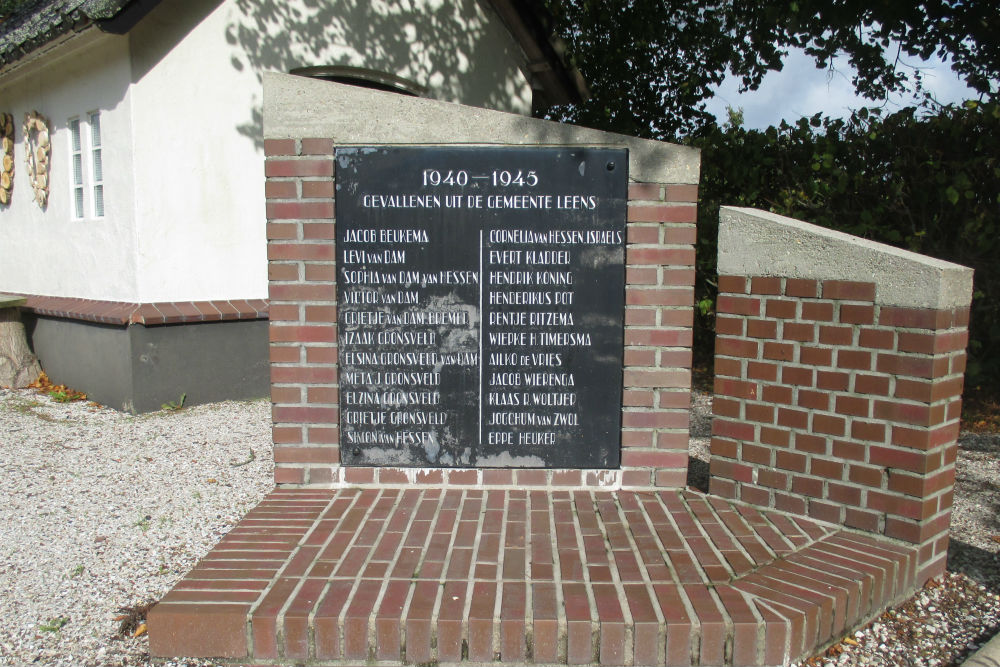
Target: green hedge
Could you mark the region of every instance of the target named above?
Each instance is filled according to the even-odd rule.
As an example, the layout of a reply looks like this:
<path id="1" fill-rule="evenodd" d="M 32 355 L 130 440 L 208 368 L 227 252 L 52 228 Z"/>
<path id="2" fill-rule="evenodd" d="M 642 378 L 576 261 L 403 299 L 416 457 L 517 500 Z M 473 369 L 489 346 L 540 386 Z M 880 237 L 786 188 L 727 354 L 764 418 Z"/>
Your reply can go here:
<path id="1" fill-rule="evenodd" d="M 886 115 L 874 109 L 862 109 L 847 121 L 814 117 L 760 131 L 743 129 L 738 113 L 723 128 L 711 127 L 689 142 L 702 149 L 702 177 L 700 194 L 697 293 L 702 316 L 697 319 L 696 346 L 703 360 L 711 354 L 718 212 L 720 204 L 755 207 L 972 267 L 975 271 L 967 385 L 1000 391 L 1000 105 L 969 102 L 960 107 L 943 107 L 932 115 L 921 115 L 913 108 Z"/>

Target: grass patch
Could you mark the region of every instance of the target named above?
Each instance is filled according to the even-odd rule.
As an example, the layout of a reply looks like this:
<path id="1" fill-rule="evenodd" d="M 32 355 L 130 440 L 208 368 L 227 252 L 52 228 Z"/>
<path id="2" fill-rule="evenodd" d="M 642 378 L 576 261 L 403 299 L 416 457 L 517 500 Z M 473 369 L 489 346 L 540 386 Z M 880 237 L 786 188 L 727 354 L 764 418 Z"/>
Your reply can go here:
<path id="1" fill-rule="evenodd" d="M 42 632 L 57 633 L 71 620 L 67 617 L 60 616 L 49 619 L 46 623 L 39 624 L 38 629 Z"/>
<path id="2" fill-rule="evenodd" d="M 32 399 L 25 399 L 18 397 L 12 397 L 12 399 L 2 404 L 7 409 L 13 412 L 28 416 L 32 416 L 43 421 L 50 422 L 62 421 L 45 414 L 37 409 L 45 407 L 45 403 Z"/>

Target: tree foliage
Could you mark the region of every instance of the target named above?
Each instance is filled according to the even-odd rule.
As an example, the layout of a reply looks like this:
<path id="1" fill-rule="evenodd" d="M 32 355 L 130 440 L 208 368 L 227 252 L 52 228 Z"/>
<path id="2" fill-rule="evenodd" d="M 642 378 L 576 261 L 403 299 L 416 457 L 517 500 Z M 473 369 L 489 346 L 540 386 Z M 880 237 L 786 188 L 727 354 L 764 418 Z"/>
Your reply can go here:
<path id="1" fill-rule="evenodd" d="M 5 20 L 8 16 L 27 4 L 30 0 L 0 0 L 0 21 Z"/>
<path id="2" fill-rule="evenodd" d="M 585 104 L 552 108 L 549 115 L 573 123 L 648 138 L 675 140 L 713 122 L 704 105 L 715 87 L 731 72 L 747 89 L 756 89 L 767 72 L 780 70 L 789 48 L 801 48 L 815 59 L 818 68 L 832 67 L 834 56 L 844 56 L 857 72 L 852 80 L 858 92 L 874 102 L 903 91 L 922 93 L 921 73 L 906 62 L 937 55 L 950 60 L 954 68 L 972 88 L 985 96 L 995 95 L 1000 64 L 1000 15 L 993 0 L 927 0 L 918 4 L 891 0 L 760 0 L 709 0 L 701 3 L 684 0 L 547 0 L 558 33 L 566 40 L 572 57 L 595 93 Z"/>
<path id="3" fill-rule="evenodd" d="M 715 294 L 716 231 L 720 204 L 757 207 L 969 266 L 976 270 L 970 345 L 969 381 L 1000 389 L 1000 179 L 1000 107 L 997 103 L 1000 74 L 1000 14 L 991 0 L 928 0 L 917 4 L 886 0 L 800 0 L 791 2 L 722 0 L 694 3 L 671 0 L 547 0 L 559 30 L 594 93 L 585 104 L 552 108 L 548 115 L 572 123 L 648 138 L 689 143 L 702 149 L 697 286 L 698 299 L 708 315 L 700 320 L 695 343 L 711 354 L 711 307 Z M 892 94 L 907 92 L 923 98 L 920 106 L 889 114 L 874 107 L 859 109 L 846 121 L 815 116 L 764 130 L 744 129 L 738 110 L 721 126 L 704 110 L 715 86 L 731 73 L 753 90 L 768 71 L 779 70 L 790 48 L 802 48 L 822 68 L 832 67 L 835 57 L 846 58 L 856 71 L 853 81 L 856 91 L 877 103 Z M 961 106 L 941 106 L 925 92 L 920 71 L 906 62 L 935 55 L 946 60 L 980 97 Z"/>
<path id="4" fill-rule="evenodd" d="M 715 299 L 715 235 L 720 205 L 752 206 L 968 266 L 976 270 L 971 326 L 969 377 L 972 383 L 995 385 L 1000 377 L 1000 255 L 1000 104 L 970 102 L 965 105 L 944 107 L 932 115 L 920 115 L 912 108 L 886 115 L 875 109 L 861 109 L 849 120 L 830 120 L 819 115 L 760 131 L 742 128 L 738 118 L 723 127 L 710 127 L 691 142 L 702 148 L 703 169 L 699 210 L 698 296 L 708 303 Z M 711 320 L 700 323 L 707 329 Z"/>

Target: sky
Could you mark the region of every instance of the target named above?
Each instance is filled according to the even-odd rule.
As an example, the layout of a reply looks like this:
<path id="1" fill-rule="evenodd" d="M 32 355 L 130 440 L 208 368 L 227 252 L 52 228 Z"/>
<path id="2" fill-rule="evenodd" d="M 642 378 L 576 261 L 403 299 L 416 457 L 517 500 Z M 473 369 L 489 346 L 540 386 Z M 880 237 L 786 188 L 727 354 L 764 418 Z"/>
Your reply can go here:
<path id="1" fill-rule="evenodd" d="M 821 111 L 832 117 L 845 117 L 854 109 L 878 104 L 855 95 L 851 81 L 852 70 L 844 57 L 837 62 L 835 71 L 816 69 L 814 60 L 800 51 L 791 51 L 782 71 L 769 73 L 758 90 L 742 94 L 738 93 L 739 81 L 729 76 L 720 86 L 715 96 L 708 104 L 708 110 L 723 122 L 726 118 L 728 106 L 743 108 L 745 127 L 759 129 L 778 124 L 782 118 L 791 123 L 804 116 L 810 116 Z M 977 96 L 955 76 L 948 65 L 937 59 L 920 63 L 923 74 L 925 87 L 934 92 L 936 98 L 943 103 L 960 102 Z M 906 100 L 897 97 L 887 103 L 886 107 L 889 112 L 905 106 Z"/>

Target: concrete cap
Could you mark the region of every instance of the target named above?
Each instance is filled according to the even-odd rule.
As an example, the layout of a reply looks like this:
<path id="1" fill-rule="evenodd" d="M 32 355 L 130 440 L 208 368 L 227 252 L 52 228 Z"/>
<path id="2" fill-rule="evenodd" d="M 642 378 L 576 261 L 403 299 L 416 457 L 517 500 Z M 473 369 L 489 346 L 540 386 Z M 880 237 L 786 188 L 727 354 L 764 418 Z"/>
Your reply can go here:
<path id="1" fill-rule="evenodd" d="M 969 657 L 962 663 L 962 667 L 996 667 L 1000 666 L 1000 634 L 997 634 L 985 645 L 980 648 L 977 652 Z"/>
<path id="2" fill-rule="evenodd" d="M 718 271 L 720 275 L 753 275 L 830 280 L 873 282 L 876 286 L 876 303 L 880 305 L 919 308 L 949 309 L 968 306 L 971 300 L 973 271 L 969 268 L 756 209 L 729 207 L 721 207 L 718 241 Z"/>
<path id="3" fill-rule="evenodd" d="M 515 114 L 311 79 L 299 76 L 268 72 L 263 76 L 263 136 L 267 139 L 296 138 L 333 138 L 335 145 L 437 144 L 574 146 L 627 147 L 630 156 L 629 175 L 631 181 L 684 184 L 698 184 L 700 169 L 700 151 L 692 148 L 526 117 Z"/>

